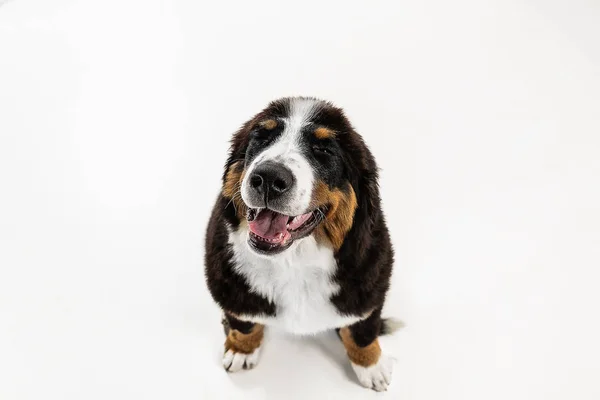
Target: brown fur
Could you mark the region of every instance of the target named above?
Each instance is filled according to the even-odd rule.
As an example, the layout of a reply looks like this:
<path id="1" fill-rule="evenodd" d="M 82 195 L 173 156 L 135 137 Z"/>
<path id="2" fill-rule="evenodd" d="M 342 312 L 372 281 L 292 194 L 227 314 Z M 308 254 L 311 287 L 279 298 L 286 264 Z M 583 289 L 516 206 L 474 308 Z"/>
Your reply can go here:
<path id="1" fill-rule="evenodd" d="M 222 192 L 224 197 L 231 200 L 235 207 L 236 213 L 241 222 L 243 221 L 247 212 L 247 207 L 243 201 L 240 194 L 241 184 L 245 174 L 245 170 L 241 161 L 238 161 L 230 166 L 224 182 Z"/>
<path id="2" fill-rule="evenodd" d="M 334 136 L 335 134 L 332 130 L 324 127 L 318 127 L 314 132 L 315 137 L 318 139 L 326 139 Z"/>
<path id="3" fill-rule="evenodd" d="M 277 121 L 273 120 L 274 119 L 270 119 L 264 121 L 259 124 L 260 125 L 264 128 L 268 130 L 271 130 L 277 127 Z"/>
<path id="4" fill-rule="evenodd" d="M 344 192 L 339 189 L 332 189 L 322 181 L 318 181 L 313 192 L 313 207 L 329 206 L 327 213 L 326 218 L 315 230 L 315 236 L 320 240 L 328 240 L 336 251 L 342 246 L 346 235 L 352 227 L 355 211 L 357 207 L 357 201 L 355 193 L 352 187 L 348 185 L 347 192 Z"/>
<path id="5" fill-rule="evenodd" d="M 353 363 L 364 367 L 368 367 L 377 363 L 381 354 L 381 350 L 377 338 L 365 347 L 361 347 L 357 345 L 353 338 L 350 330 L 347 326 L 339 330 L 341 331 L 339 333 L 349 358 Z"/>
<path id="6" fill-rule="evenodd" d="M 231 350 L 236 353 L 251 354 L 260 346 L 264 335 L 264 326 L 256 323 L 249 334 L 245 334 L 235 329 L 230 329 L 225 342 L 225 351 Z"/>

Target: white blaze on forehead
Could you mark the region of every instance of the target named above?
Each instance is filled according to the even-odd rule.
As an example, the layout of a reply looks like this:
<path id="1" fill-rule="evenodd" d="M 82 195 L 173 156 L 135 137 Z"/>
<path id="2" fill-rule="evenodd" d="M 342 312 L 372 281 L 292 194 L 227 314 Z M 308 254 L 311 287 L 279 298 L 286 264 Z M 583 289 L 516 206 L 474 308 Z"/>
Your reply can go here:
<path id="1" fill-rule="evenodd" d="M 311 120 L 319 108 L 319 102 L 311 99 L 291 99 L 288 108 L 288 116 L 283 118 L 284 129 L 280 137 L 270 146 L 257 156 L 250 166 L 242 184 L 242 198 L 247 187 L 247 177 L 251 176 L 252 172 L 257 165 L 265 161 L 272 161 L 281 163 L 290 169 L 294 175 L 296 181 L 295 192 L 293 196 L 294 200 L 290 202 L 285 213 L 289 215 L 300 215 L 307 211 L 311 200 L 314 178 L 313 170 L 309 162 L 302 153 L 302 130 Z"/>
<path id="2" fill-rule="evenodd" d="M 303 126 L 307 124 L 318 110 L 317 106 L 318 102 L 310 99 L 294 99 L 290 101 L 290 106 L 289 117 L 285 119 L 286 121 L 286 131 L 288 131 L 292 134 L 299 135 Z"/>

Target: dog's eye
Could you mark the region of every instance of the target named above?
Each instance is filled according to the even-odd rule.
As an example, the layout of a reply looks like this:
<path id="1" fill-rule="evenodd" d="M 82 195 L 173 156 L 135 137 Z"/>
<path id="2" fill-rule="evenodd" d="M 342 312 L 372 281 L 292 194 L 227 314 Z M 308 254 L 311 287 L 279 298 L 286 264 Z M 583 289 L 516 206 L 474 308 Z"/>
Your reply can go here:
<path id="1" fill-rule="evenodd" d="M 317 145 L 315 145 L 312 147 L 315 154 L 320 155 L 330 155 L 334 154 L 330 150 L 325 147 Z"/>
<path id="2" fill-rule="evenodd" d="M 274 140 L 277 136 L 278 137 L 282 130 L 282 124 L 277 125 L 274 121 L 270 120 L 271 124 L 259 124 L 256 126 L 251 134 L 251 139 L 260 144 L 267 144 Z"/>
<path id="3" fill-rule="evenodd" d="M 263 142 L 269 140 L 272 136 L 272 132 L 269 131 L 265 129 L 257 129 L 252 136 L 252 138 L 260 142 Z"/>

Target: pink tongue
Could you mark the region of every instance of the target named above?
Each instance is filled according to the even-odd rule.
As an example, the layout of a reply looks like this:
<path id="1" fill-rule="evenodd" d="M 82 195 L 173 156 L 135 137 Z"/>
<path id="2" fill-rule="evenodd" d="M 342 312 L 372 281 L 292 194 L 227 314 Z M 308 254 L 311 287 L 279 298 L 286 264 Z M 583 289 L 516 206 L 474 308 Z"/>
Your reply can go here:
<path id="1" fill-rule="evenodd" d="M 312 215 L 312 211 L 308 213 L 294 217 L 292 220 L 289 224 L 289 228 L 290 230 L 294 230 L 298 228 L 304 224 Z"/>
<path id="2" fill-rule="evenodd" d="M 249 222 L 249 227 L 252 232 L 257 235 L 267 239 L 279 239 L 288 232 L 286 228 L 289 218 L 288 216 L 264 209 L 265 210 L 260 211 L 253 221 Z"/>

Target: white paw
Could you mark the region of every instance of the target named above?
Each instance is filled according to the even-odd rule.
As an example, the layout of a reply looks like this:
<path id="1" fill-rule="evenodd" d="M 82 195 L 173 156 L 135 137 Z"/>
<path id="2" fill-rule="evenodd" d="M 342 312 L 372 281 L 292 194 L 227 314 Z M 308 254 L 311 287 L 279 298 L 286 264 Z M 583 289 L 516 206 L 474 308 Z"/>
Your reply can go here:
<path id="1" fill-rule="evenodd" d="M 377 363 L 368 367 L 365 367 L 352 363 L 352 366 L 357 376 L 359 381 L 364 387 L 372 389 L 376 391 L 385 391 L 390 383 L 393 366 L 392 363 L 392 359 L 385 356 L 381 355 Z"/>
<path id="2" fill-rule="evenodd" d="M 258 360 L 259 352 L 260 348 L 257 348 L 254 352 L 249 354 L 239 353 L 234 353 L 232 350 L 228 350 L 224 355 L 223 360 L 223 365 L 226 371 L 231 372 L 235 372 L 239 371 L 243 369 L 251 369 L 257 364 Z"/>

